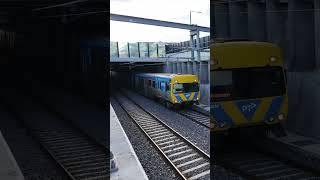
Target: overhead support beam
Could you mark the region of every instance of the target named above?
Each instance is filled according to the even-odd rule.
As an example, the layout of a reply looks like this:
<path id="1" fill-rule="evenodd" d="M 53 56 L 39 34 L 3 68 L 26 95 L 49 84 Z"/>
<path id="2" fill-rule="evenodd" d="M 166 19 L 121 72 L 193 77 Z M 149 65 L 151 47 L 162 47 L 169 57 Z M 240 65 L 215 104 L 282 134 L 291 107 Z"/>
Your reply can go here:
<path id="1" fill-rule="evenodd" d="M 74 1 L 73 1 L 65 3 L 53 5 L 48 6 L 40 8 L 36 8 L 31 11 L 37 11 L 49 9 L 53 8 L 62 7 L 69 6 L 75 4 L 85 2 L 89 0 L 76 0 Z"/>
<path id="2" fill-rule="evenodd" d="M 137 17 L 129 16 L 114 14 L 110 14 L 110 20 L 117 21 L 132 23 L 133 23 L 158 26 L 174 28 L 190 30 L 198 30 L 202 32 L 210 32 L 210 28 L 202 26 L 192 25 L 180 23 L 165 21 L 150 19 Z"/>

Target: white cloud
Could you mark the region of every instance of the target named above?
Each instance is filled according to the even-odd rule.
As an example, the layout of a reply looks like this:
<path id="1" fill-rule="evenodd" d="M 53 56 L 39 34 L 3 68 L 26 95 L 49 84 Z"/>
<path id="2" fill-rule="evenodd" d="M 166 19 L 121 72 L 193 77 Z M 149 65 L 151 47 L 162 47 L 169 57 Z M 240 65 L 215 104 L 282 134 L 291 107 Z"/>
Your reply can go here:
<path id="1" fill-rule="evenodd" d="M 111 0 L 110 5 L 111 13 L 125 15 L 148 18 L 189 24 L 189 11 L 200 11 L 203 13 L 192 13 L 192 24 L 209 27 L 210 25 L 210 12 L 209 8 L 210 4 L 210 0 L 139 0 Z M 131 42 L 144 41 L 153 41 L 174 42 L 188 40 L 189 38 L 189 31 L 185 30 L 146 25 L 127 23 L 122 22 L 110 21 L 111 35 L 110 37 L 111 41 Z M 209 33 L 201 33 L 205 35 Z"/>

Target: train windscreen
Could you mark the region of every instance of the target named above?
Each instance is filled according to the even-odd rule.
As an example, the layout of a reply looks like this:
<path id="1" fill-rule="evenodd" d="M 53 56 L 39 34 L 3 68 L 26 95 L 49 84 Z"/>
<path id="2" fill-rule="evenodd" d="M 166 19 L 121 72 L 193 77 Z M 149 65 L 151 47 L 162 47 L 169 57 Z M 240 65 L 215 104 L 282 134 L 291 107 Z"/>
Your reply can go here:
<path id="1" fill-rule="evenodd" d="M 199 84 L 197 83 L 176 83 L 175 85 L 174 83 L 173 89 L 173 93 L 182 93 L 197 92 L 199 91 Z"/>
<path id="2" fill-rule="evenodd" d="M 242 68 L 222 70 L 217 70 L 211 71 L 211 83 L 210 87 L 211 93 L 211 100 L 214 101 L 234 100 L 241 99 L 250 99 L 266 97 L 277 96 L 283 95 L 285 92 L 285 81 L 283 71 L 281 67 L 266 67 L 260 68 Z"/>

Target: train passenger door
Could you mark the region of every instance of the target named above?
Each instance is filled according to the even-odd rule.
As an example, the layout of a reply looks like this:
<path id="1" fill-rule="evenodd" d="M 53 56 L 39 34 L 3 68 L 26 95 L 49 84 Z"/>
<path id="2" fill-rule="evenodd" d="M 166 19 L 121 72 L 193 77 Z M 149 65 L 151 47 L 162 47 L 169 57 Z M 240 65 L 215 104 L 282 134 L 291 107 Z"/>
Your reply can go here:
<path id="1" fill-rule="evenodd" d="M 164 95 L 166 91 L 166 83 L 162 81 L 160 83 L 160 90 L 161 90 Z"/>
<path id="2" fill-rule="evenodd" d="M 168 98 L 170 94 L 170 88 L 168 87 L 170 87 L 168 83 L 169 82 L 160 82 L 160 89 L 161 89 L 163 96 L 162 94 L 163 98 L 168 99 Z"/>

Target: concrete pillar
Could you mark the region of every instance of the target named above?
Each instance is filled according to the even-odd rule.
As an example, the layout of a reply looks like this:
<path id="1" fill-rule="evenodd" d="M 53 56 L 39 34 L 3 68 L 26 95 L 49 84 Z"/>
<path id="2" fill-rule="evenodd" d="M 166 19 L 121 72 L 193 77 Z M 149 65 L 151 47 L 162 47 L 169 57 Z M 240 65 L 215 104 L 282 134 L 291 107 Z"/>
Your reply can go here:
<path id="1" fill-rule="evenodd" d="M 173 73 L 173 63 L 172 62 L 168 62 L 167 69 L 167 73 Z"/>
<path id="2" fill-rule="evenodd" d="M 195 61 L 193 61 L 193 73 L 194 75 L 198 75 L 198 71 L 197 62 Z"/>
<path id="3" fill-rule="evenodd" d="M 182 62 L 182 73 L 184 74 L 188 74 L 187 63 L 188 62 Z"/>
<path id="4" fill-rule="evenodd" d="M 203 84 L 207 84 L 209 83 L 209 79 L 208 68 L 207 70 L 208 66 L 208 62 L 204 61 L 202 61 L 199 65 L 200 67 L 200 71 L 201 69 L 200 74 L 200 79 L 201 77 L 200 82 Z"/>
<path id="5" fill-rule="evenodd" d="M 167 65 L 167 61 L 166 64 L 163 65 L 162 68 L 161 72 L 163 72 L 167 73 L 167 67 L 168 69 Z"/>
<path id="6" fill-rule="evenodd" d="M 190 33 L 190 47 L 191 55 L 191 59 L 194 59 L 194 46 L 193 35 L 191 34 L 191 30 Z"/>
<path id="7" fill-rule="evenodd" d="M 214 7 L 214 28 L 214 32 L 213 36 L 217 38 L 228 38 L 229 36 L 229 13 L 228 4 L 226 3 L 218 3 L 213 5 Z"/>
<path id="8" fill-rule="evenodd" d="M 287 65 L 288 61 L 286 61 L 288 56 L 288 54 L 286 42 L 286 26 L 287 20 L 286 22 L 287 17 L 287 13 L 285 12 L 288 8 L 286 4 L 285 5 L 281 5 L 279 1 L 280 0 L 269 0 L 267 1 L 266 2 L 266 25 L 267 37 L 267 41 L 277 44 L 281 47 L 283 56 L 285 61 L 285 67 L 289 66 Z M 282 11 L 284 12 L 279 12 Z"/>
<path id="9" fill-rule="evenodd" d="M 166 61 L 164 72 L 169 73 L 170 72 L 169 67 L 169 63 L 170 62 Z"/>
<path id="10" fill-rule="evenodd" d="M 173 72 L 172 73 L 176 74 L 177 72 L 177 63 L 175 62 L 172 63 L 173 67 Z"/>
<path id="11" fill-rule="evenodd" d="M 197 57 L 197 61 L 200 61 L 201 60 L 200 47 L 200 33 L 201 32 L 197 31 L 196 38 L 196 43 Z"/>
<path id="12" fill-rule="evenodd" d="M 187 63 L 187 70 L 188 74 L 193 74 L 193 62 L 189 61 Z"/>
<path id="13" fill-rule="evenodd" d="M 289 44 L 288 42 L 289 50 L 289 69 L 296 71 L 309 71 L 315 69 L 315 48 L 314 44 L 315 44 L 314 40 L 315 36 L 314 31 L 315 30 L 314 25 L 314 11 L 296 11 L 302 9 L 313 9 L 313 3 L 305 1 L 295 0 L 289 0 L 288 9 L 289 9 L 288 16 L 288 38 Z"/>
<path id="14" fill-rule="evenodd" d="M 246 3 L 248 3 L 248 36 L 250 40 L 261 41 L 265 41 L 266 37 L 265 20 L 265 3 L 260 3 L 253 0 L 250 0 Z"/>
<path id="15" fill-rule="evenodd" d="M 247 38 L 248 38 L 248 21 L 247 12 L 247 7 L 246 2 L 241 2 L 239 3 L 230 3 L 229 6 L 229 10 L 230 14 L 229 18 L 230 18 L 229 24 L 230 28 L 230 38 L 236 39 Z"/>
<path id="16" fill-rule="evenodd" d="M 176 61 L 178 62 L 176 62 L 177 66 L 177 73 L 182 73 L 182 71 L 181 62 Z"/>
<path id="17" fill-rule="evenodd" d="M 314 0 L 314 9 L 318 9 L 314 12 L 314 16 L 315 34 L 315 66 L 317 67 L 315 67 L 317 71 L 320 71 L 320 10 L 319 12 L 320 6 L 320 1 L 318 0 Z"/>

